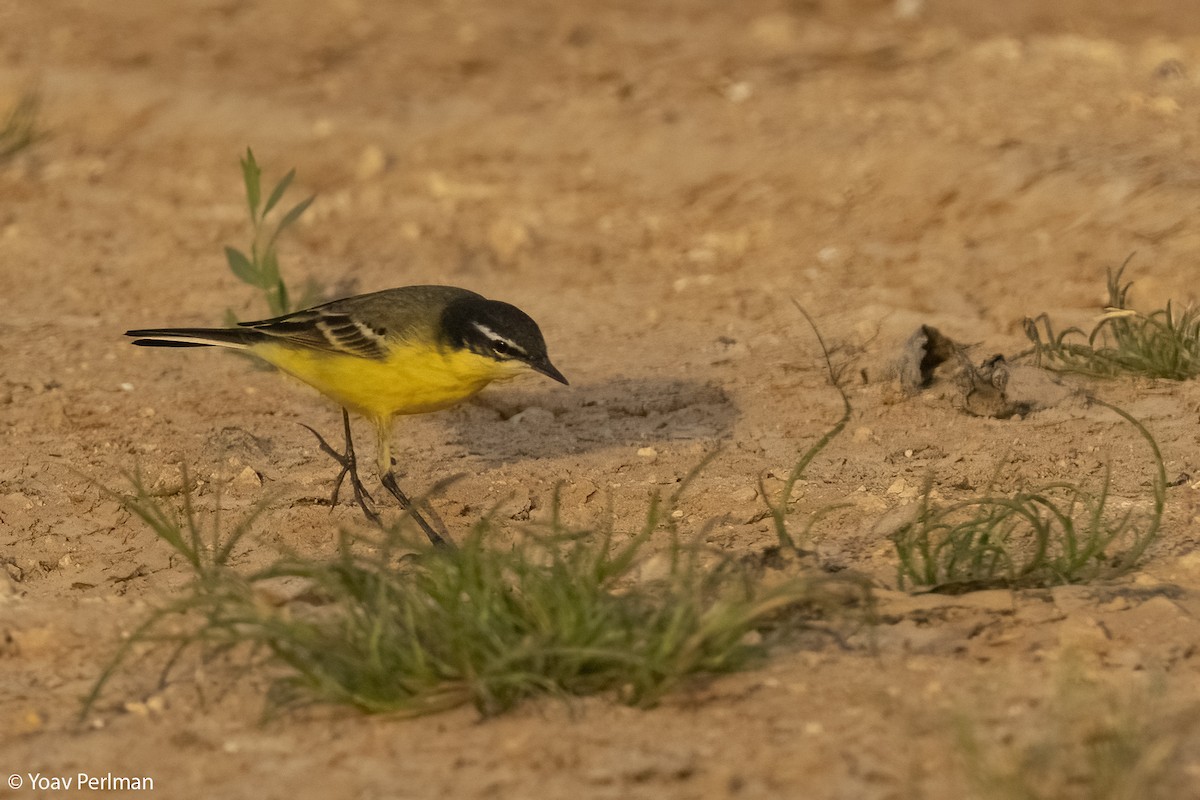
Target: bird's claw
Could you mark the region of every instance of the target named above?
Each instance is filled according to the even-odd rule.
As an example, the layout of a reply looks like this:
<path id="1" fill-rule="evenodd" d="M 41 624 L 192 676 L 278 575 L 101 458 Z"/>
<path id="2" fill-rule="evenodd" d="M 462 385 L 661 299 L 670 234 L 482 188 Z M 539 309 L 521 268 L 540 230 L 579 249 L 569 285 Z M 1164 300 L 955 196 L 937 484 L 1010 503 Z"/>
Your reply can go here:
<path id="1" fill-rule="evenodd" d="M 382 526 L 381 518 L 374 508 L 375 500 L 362 483 L 357 473 L 357 463 L 350 434 L 348 415 L 345 415 L 346 437 L 346 453 L 340 453 L 334 449 L 320 433 L 310 426 L 299 423 L 317 438 L 320 450 L 341 466 L 341 470 L 336 478 L 330 498 L 331 509 L 337 506 L 342 485 L 347 475 L 349 475 L 355 499 L 366 517 L 375 524 Z"/>

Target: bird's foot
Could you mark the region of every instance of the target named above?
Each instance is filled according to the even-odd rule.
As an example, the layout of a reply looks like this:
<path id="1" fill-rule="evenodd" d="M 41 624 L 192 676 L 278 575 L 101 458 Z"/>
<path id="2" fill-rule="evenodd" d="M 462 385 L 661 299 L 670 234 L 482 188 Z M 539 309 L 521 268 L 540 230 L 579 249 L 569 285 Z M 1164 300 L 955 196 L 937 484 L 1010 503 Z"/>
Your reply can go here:
<path id="1" fill-rule="evenodd" d="M 398 486 L 393 472 L 390 470 L 381 477 L 382 486 L 388 490 L 426 535 L 434 548 L 444 550 L 454 550 L 455 548 L 452 542 L 440 535 L 429 523 L 420 512 L 416 506 Z"/>
<path id="2" fill-rule="evenodd" d="M 375 501 L 360 479 L 357 470 L 357 463 L 350 434 L 348 414 L 345 418 L 346 436 L 346 444 L 345 453 L 339 453 L 327 442 L 323 436 L 310 426 L 300 423 L 316 437 L 321 450 L 341 466 L 341 470 L 336 478 L 330 498 L 331 509 L 337 505 L 343 481 L 349 476 L 355 500 L 369 521 L 382 527 L 382 521 L 374 507 Z"/>

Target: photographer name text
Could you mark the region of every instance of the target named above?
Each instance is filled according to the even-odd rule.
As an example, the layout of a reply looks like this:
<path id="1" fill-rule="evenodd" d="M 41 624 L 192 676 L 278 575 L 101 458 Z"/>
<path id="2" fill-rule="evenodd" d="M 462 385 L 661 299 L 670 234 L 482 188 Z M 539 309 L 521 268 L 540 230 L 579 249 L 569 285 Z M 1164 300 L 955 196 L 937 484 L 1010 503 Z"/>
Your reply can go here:
<path id="1" fill-rule="evenodd" d="M 16 790 L 24 788 L 45 792 L 62 791 L 154 791 L 154 778 L 147 776 L 123 776 L 110 773 L 99 776 L 81 772 L 74 775 L 61 776 L 47 775 L 40 773 L 11 774 L 7 782 L 10 789 Z"/>

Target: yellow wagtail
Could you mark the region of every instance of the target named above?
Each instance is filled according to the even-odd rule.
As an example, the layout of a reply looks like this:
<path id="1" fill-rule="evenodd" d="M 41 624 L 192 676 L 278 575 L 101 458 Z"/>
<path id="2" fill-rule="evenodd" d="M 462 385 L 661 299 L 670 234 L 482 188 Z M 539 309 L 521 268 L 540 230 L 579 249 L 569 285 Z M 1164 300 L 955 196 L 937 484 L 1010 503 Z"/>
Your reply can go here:
<path id="1" fill-rule="evenodd" d="M 169 328 L 126 331 L 135 345 L 177 347 L 214 346 L 245 350 L 310 385 L 343 406 L 346 454 L 336 453 L 317 433 L 322 448 L 342 465 L 333 493 L 334 503 L 343 478 L 349 473 L 357 502 L 370 520 L 379 523 L 379 517 L 367 502 L 373 500 L 357 476 L 348 411 L 353 411 L 374 422 L 378 437 L 378 466 L 382 484 L 415 519 L 435 545 L 446 545 L 395 483 L 390 452 L 391 422 L 396 415 L 424 413 L 447 408 L 476 394 L 493 380 L 505 380 L 531 369 L 567 385 L 568 381 L 549 360 L 543 335 L 534 320 L 513 305 L 488 299 L 462 288 L 428 285 L 397 288 L 343 299 L 272 319 L 242 323 L 236 328 Z"/>

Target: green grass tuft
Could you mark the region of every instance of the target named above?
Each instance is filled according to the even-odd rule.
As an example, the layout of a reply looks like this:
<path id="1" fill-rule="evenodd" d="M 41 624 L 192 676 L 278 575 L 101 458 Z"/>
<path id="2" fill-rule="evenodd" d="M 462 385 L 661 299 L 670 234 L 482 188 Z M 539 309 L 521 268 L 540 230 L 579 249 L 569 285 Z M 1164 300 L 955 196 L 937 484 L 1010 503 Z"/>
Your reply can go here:
<path id="1" fill-rule="evenodd" d="M 1133 282 L 1121 284 L 1121 278 L 1128 260 L 1117 271 L 1109 270 L 1107 282 L 1109 301 L 1102 318 L 1089 334 L 1074 326 L 1056 335 L 1047 315 L 1025 320 L 1025 332 L 1034 345 L 1034 355 L 1038 364 L 1054 370 L 1103 377 L 1113 377 L 1124 374 L 1176 380 L 1190 379 L 1200 374 L 1200 308 L 1188 307 L 1179 313 L 1168 303 L 1166 307 L 1144 315 L 1128 306 L 1128 295 Z"/>
<path id="2" fill-rule="evenodd" d="M 1098 491 L 1092 493 L 1073 483 L 1058 483 L 1008 496 L 987 495 L 940 508 L 931 505 L 928 488 L 922 496 L 916 519 L 895 533 L 893 540 L 899 560 L 898 579 L 901 587 L 909 585 L 939 592 L 954 593 L 989 588 L 1026 588 L 1085 582 L 1124 575 L 1136 566 L 1158 534 L 1164 507 L 1167 482 L 1164 463 L 1156 442 L 1144 425 L 1124 411 L 1097 400 L 1133 425 L 1151 447 L 1155 472 L 1152 484 L 1152 509 L 1148 519 L 1137 518 L 1131 508 L 1117 514 L 1110 507 L 1110 472 L 1107 466 Z"/>
<path id="3" fill-rule="evenodd" d="M 177 600 L 155 611 L 126 641 L 87 699 L 85 714 L 119 666 L 139 643 L 174 643 L 170 665 L 189 647 L 207 654 L 244 646 L 268 654 L 281 671 L 270 696 L 275 705 L 317 701 L 350 705 L 364 711 L 419 715 L 469 703 L 485 714 L 500 713 L 529 696 L 603 694 L 632 705 L 649 706 L 690 676 L 728 672 L 756 663 L 764 653 L 764 641 L 775 641 L 851 595 L 866 604 L 870 588 L 860 578 L 806 570 L 765 583 L 747 563 L 682 541 L 662 503 L 653 501 L 640 530 L 626 537 L 605 526 L 592 530 L 570 530 L 559 516 L 556 499 L 549 523 L 519 532 L 512 546 L 489 545 L 499 532 L 488 518 L 477 523 L 455 552 L 435 550 L 405 528 L 365 536 L 340 535 L 337 556 L 330 561 L 287 554 L 265 568 L 247 572 L 231 567 L 231 557 L 247 529 L 243 523 L 226 537 L 202 534 L 188 496 L 175 516 L 137 482 L 125 504 L 191 565 L 195 576 Z M 263 600 L 270 583 L 281 578 L 303 581 L 308 602 L 281 605 Z M 651 556 L 647 546 L 665 535 L 665 550 Z"/>

